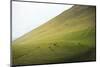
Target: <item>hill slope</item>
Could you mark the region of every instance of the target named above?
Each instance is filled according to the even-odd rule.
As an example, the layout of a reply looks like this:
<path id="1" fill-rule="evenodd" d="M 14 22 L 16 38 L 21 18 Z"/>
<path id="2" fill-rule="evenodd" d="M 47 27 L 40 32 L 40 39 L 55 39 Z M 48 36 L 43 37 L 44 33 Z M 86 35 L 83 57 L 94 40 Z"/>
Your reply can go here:
<path id="1" fill-rule="evenodd" d="M 50 20 L 46 23 L 42 25 L 28 33 L 12 42 L 13 46 L 12 44 L 13 63 L 16 65 L 36 64 L 56 63 L 63 62 L 67 62 L 84 61 L 91 61 L 95 60 L 95 32 L 96 34 L 95 27 L 95 10 L 96 12 L 95 6 L 74 6 L 68 10 L 65 11 L 59 15 Z"/>

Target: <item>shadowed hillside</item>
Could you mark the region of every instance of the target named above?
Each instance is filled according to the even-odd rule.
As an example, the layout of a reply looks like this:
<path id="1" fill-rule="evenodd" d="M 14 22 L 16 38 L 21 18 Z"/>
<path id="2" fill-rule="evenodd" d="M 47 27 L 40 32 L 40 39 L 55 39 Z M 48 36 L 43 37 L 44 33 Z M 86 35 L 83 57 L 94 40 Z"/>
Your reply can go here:
<path id="1" fill-rule="evenodd" d="M 96 22 L 95 21 L 95 15 L 96 7 L 94 6 L 73 6 L 73 7 L 65 11 L 59 15 L 53 18 L 46 23 L 42 25 L 21 37 L 17 39 L 12 42 L 12 46 L 13 62 L 16 65 L 36 64 L 42 64 L 66 62 L 70 62 L 85 61 L 92 61 L 96 60 L 95 57 L 95 48 L 96 50 L 95 44 L 96 46 L 95 42 L 96 38 L 95 33 L 96 33 L 95 26 Z"/>

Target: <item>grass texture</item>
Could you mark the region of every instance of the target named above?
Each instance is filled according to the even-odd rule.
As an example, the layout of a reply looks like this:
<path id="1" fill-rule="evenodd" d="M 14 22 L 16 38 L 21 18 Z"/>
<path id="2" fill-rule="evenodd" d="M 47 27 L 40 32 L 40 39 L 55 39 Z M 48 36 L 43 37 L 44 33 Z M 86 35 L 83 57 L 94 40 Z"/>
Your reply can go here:
<path id="1" fill-rule="evenodd" d="M 33 30 L 29 32 L 23 36 L 17 39 L 12 42 L 12 50 L 13 60 L 13 64 L 18 65 L 36 64 L 42 64 L 57 63 L 72 62 L 91 61 L 95 61 L 96 59 L 96 29 L 95 24 L 96 24 L 95 20 L 96 14 L 95 16 L 96 7 L 94 6 L 88 6 L 76 5 L 71 8 L 67 10 L 66 10 L 57 16 L 53 18 L 46 23 Z"/>

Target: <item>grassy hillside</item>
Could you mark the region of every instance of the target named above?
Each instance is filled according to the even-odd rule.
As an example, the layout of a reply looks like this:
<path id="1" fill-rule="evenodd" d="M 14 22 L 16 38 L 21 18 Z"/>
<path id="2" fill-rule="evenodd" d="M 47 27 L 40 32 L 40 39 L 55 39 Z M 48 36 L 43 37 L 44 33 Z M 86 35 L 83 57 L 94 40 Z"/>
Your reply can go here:
<path id="1" fill-rule="evenodd" d="M 12 46 L 13 62 L 16 65 L 36 64 L 44 64 L 53 63 L 68 62 L 85 61 L 94 61 L 95 59 L 95 48 L 96 50 L 95 43 L 95 32 L 96 34 L 95 25 L 95 6 L 74 6 L 68 10 L 65 11 L 59 15 L 53 18 L 46 23 L 42 25 L 28 33 L 12 42 Z"/>

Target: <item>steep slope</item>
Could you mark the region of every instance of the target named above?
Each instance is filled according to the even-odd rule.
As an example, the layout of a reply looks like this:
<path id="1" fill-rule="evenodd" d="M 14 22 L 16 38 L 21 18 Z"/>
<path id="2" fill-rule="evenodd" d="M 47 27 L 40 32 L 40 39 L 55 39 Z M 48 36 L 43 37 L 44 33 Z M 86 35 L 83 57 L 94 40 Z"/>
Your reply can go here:
<path id="1" fill-rule="evenodd" d="M 59 15 L 53 18 L 46 23 L 42 25 L 28 33 L 12 42 L 13 46 L 12 44 L 13 63 L 16 65 L 25 64 L 23 65 L 30 64 L 39 64 L 54 63 L 65 62 L 82 61 L 90 61 L 95 60 L 95 32 L 96 34 L 95 27 L 95 10 L 96 12 L 95 6 L 74 6 L 70 9 L 65 11 Z"/>

